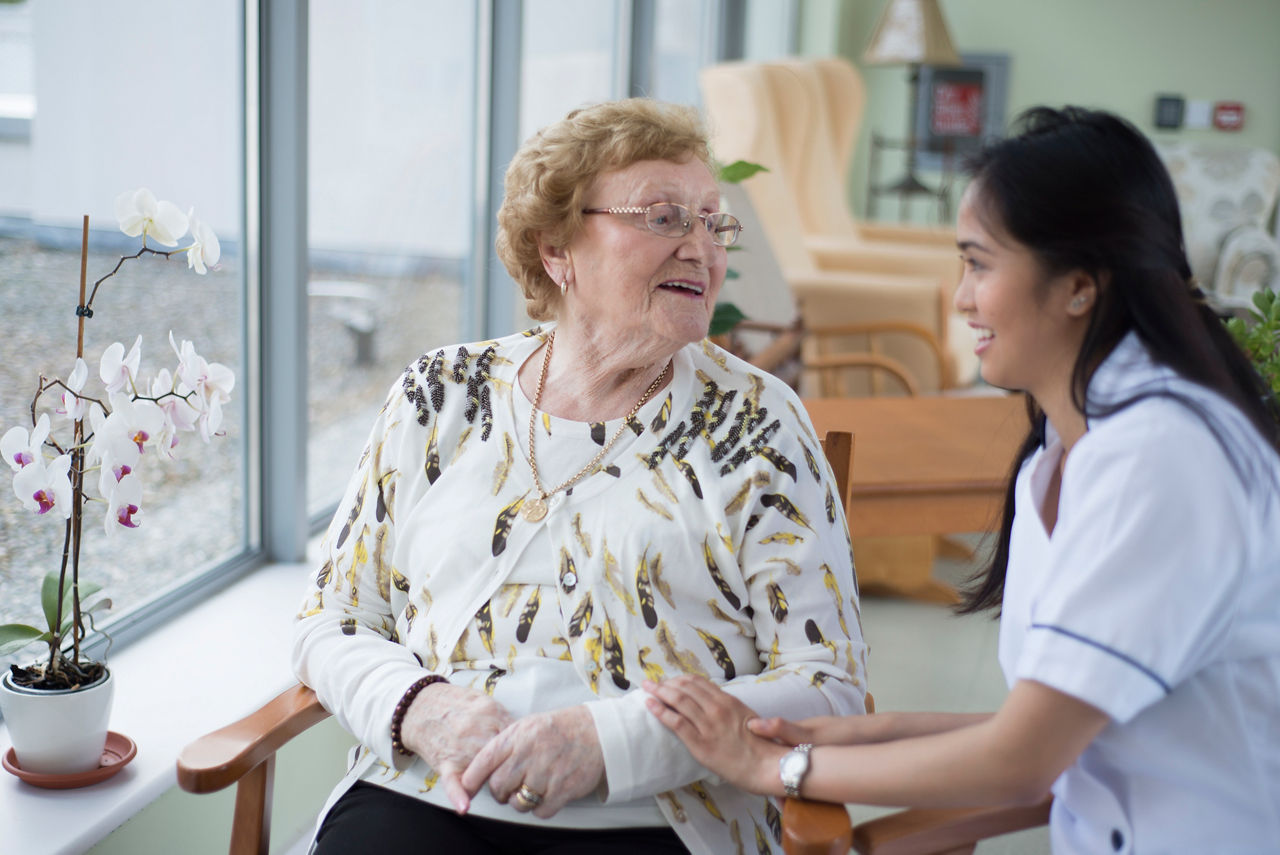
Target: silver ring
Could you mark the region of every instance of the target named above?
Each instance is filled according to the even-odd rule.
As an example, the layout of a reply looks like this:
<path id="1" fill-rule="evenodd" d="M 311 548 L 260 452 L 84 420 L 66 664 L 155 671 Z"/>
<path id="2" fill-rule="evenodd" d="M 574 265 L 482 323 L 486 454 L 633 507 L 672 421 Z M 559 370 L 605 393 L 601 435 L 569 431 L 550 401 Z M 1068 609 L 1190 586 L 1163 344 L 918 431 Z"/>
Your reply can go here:
<path id="1" fill-rule="evenodd" d="M 539 806 L 544 801 L 544 796 L 540 794 L 525 784 L 521 784 L 514 795 L 518 807 L 527 810 L 531 810 Z"/>

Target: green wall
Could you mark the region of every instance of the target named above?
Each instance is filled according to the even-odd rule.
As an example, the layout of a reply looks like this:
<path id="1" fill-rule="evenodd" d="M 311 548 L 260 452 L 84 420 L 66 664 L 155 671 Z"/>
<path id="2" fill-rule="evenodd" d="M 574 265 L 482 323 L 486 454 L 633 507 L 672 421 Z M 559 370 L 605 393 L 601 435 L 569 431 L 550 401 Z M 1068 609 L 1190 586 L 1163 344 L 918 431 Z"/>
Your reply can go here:
<path id="1" fill-rule="evenodd" d="M 90 855 L 225 855 L 228 849 L 234 804 L 234 787 L 209 795 L 193 795 L 180 790 L 175 786 L 90 850 Z M 272 852 L 281 852 L 302 834 L 309 833 L 326 798 L 345 772 L 347 751 L 353 740 L 330 718 L 289 742 L 277 757 L 271 839 Z"/>
<path id="2" fill-rule="evenodd" d="M 959 52 L 1007 54 L 1010 58 L 1007 118 L 1034 104 L 1073 104 L 1110 110 L 1125 116 L 1154 138 L 1180 138 L 1225 145 L 1259 146 L 1280 152 L 1280 0 L 941 0 L 940 5 Z M 907 90 L 904 67 L 870 67 L 862 69 L 868 90 L 867 108 L 852 174 L 855 210 L 864 211 L 870 129 L 899 139 L 906 130 Z M 835 8 L 825 0 L 809 8 L 809 0 L 802 0 L 804 53 L 824 53 L 822 34 L 834 31 L 837 51 L 857 63 L 887 0 L 841 0 Z M 1238 100 L 1245 104 L 1245 129 L 1232 133 L 1209 130 L 1155 131 L 1152 122 L 1156 94 L 1179 93 L 1189 100 Z M 886 178 L 897 177 L 901 168 L 893 158 L 884 158 Z M 897 201 L 885 201 L 880 211 L 897 210 Z M 916 219 L 925 219 L 924 203 L 917 203 Z"/>

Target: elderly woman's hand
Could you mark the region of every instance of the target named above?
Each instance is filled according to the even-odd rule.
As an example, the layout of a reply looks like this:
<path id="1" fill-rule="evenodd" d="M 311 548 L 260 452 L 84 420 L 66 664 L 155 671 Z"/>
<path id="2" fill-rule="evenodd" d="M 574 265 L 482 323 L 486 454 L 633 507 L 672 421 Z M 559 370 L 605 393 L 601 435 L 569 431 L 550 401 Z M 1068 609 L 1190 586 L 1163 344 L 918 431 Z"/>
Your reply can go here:
<path id="1" fill-rule="evenodd" d="M 705 678 L 697 675 L 683 675 L 657 683 L 647 682 L 641 687 L 651 696 L 645 700 L 647 708 L 664 725 L 675 733 L 699 762 L 731 783 L 753 792 L 770 793 L 778 789 L 777 760 L 789 750 L 770 739 L 756 735 L 748 723 L 759 720 L 752 709 Z"/>
<path id="2" fill-rule="evenodd" d="M 494 737 L 515 720 L 505 708 L 482 691 L 438 682 L 419 693 L 405 714 L 401 729 L 401 738 L 405 747 L 424 759 L 438 774 L 450 800 L 461 814 L 470 806 L 470 794 L 461 782 L 461 775 L 471 761 Z"/>
<path id="3" fill-rule="evenodd" d="M 513 796 L 523 787 L 543 800 L 531 809 L 534 815 L 544 819 L 552 816 L 570 801 L 592 793 L 600 784 L 604 775 L 604 759 L 591 714 L 583 705 L 528 716 L 510 725 L 480 751 L 462 776 L 462 784 L 470 795 L 476 792 L 487 782 L 496 801 L 510 804 L 518 810 L 528 810 L 527 803 Z"/>

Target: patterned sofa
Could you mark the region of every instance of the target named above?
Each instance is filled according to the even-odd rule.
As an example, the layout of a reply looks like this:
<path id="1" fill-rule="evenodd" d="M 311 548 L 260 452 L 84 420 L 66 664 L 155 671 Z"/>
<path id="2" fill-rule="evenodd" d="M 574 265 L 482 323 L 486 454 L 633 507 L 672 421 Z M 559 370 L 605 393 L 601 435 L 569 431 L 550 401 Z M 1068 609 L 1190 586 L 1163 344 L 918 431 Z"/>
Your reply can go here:
<path id="1" fill-rule="evenodd" d="M 1157 145 L 1174 181 L 1182 211 L 1184 234 L 1192 270 L 1203 288 L 1223 309 L 1234 309 L 1250 305 L 1253 292 L 1264 286 L 1280 291 L 1280 243 L 1275 232 L 1268 231 L 1276 216 L 1277 199 L 1280 194 L 1280 160 L 1274 152 L 1259 148 L 1233 148 L 1202 143 L 1174 142 Z"/>

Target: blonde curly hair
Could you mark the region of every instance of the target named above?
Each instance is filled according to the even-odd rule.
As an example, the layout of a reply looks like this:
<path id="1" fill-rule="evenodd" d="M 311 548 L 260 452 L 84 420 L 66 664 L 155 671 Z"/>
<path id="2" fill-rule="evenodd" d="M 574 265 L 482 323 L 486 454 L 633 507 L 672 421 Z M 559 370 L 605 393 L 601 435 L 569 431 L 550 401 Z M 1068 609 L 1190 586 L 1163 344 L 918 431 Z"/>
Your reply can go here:
<path id="1" fill-rule="evenodd" d="M 583 223 L 584 198 L 598 176 L 648 159 L 683 162 L 696 157 L 715 173 L 705 129 L 697 109 L 641 97 L 594 104 L 571 112 L 563 119 L 542 129 L 523 144 L 509 164 L 504 182 L 505 198 L 498 212 L 497 254 L 526 297 L 526 311 L 535 321 L 555 318 L 562 298 L 558 286 L 545 271 L 539 249 L 539 237 L 545 237 L 556 247 L 566 247 Z"/>

